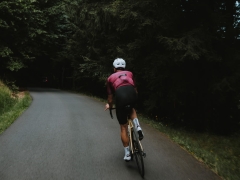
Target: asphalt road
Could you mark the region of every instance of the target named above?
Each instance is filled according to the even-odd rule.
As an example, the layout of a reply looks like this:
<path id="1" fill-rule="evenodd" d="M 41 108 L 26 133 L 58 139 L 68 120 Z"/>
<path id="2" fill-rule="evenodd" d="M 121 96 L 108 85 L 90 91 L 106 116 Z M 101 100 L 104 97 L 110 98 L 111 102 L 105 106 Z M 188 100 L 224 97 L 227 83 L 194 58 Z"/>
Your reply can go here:
<path id="1" fill-rule="evenodd" d="M 115 117 L 112 121 L 108 112 L 104 110 L 104 103 L 98 101 L 89 97 L 73 93 L 66 92 L 55 89 L 29 89 L 33 100 L 31 105 L 4 133 L 0 135 L 0 180 L 105 180 L 133 180 L 141 179 L 134 161 L 128 163 L 123 160 L 124 152 L 120 139 L 120 129 Z M 145 124 L 141 123 L 145 136 L 142 142 L 147 156 L 144 160 L 145 162 L 145 180 L 219 180 L 220 178 L 182 149 L 158 131 Z"/>

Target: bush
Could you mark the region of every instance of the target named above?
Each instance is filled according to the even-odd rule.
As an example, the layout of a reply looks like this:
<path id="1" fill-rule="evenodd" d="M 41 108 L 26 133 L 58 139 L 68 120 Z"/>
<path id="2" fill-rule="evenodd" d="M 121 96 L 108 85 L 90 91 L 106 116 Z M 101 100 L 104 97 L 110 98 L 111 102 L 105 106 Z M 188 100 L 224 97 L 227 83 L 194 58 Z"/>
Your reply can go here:
<path id="1" fill-rule="evenodd" d="M 16 104 L 17 100 L 17 99 L 9 88 L 1 81 L 0 82 L 0 115 L 7 111 L 13 106 Z"/>

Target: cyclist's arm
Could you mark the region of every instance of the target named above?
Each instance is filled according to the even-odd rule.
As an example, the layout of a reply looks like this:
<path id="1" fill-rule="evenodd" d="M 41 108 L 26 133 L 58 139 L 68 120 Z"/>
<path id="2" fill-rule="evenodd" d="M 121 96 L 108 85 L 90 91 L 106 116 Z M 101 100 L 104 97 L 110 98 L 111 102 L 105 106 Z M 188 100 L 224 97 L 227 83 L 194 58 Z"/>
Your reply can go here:
<path id="1" fill-rule="evenodd" d="M 113 90 L 109 81 L 108 80 L 106 84 L 107 86 L 107 92 L 108 96 L 107 101 L 108 102 L 105 106 L 105 110 L 106 110 L 113 107 Z"/>
<path id="2" fill-rule="evenodd" d="M 113 95 L 111 94 L 109 95 L 108 96 L 108 103 L 110 108 L 114 107 L 113 106 Z"/>
<path id="3" fill-rule="evenodd" d="M 108 102 L 105 106 L 105 110 L 106 110 L 113 107 L 113 95 L 111 94 L 109 95 L 108 96 L 107 102 L 108 100 Z"/>

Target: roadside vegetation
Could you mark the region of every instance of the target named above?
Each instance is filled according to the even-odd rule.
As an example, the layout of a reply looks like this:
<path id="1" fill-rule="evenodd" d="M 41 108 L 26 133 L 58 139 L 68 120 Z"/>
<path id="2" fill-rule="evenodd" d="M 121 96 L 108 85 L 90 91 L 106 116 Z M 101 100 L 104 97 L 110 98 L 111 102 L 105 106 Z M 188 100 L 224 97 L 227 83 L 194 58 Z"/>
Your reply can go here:
<path id="1" fill-rule="evenodd" d="M 28 92 L 20 91 L 14 91 L 10 89 L 1 81 L 0 82 L 0 134 L 10 126 L 16 119 L 18 117 L 23 113 L 26 108 L 28 108 L 31 102 L 31 98 L 29 93 Z"/>
<path id="2" fill-rule="evenodd" d="M 224 179 L 229 180 L 233 180 L 240 179 L 240 145 L 239 141 L 240 137 L 240 133 L 236 133 L 228 136 L 223 136 L 210 133 L 206 132 L 202 132 L 190 131 L 186 129 L 182 128 L 177 128 L 167 124 L 164 124 L 156 120 L 148 118 L 144 115 L 140 115 L 139 118 L 141 121 L 157 129 L 165 134 L 172 140 L 178 144 L 192 155 L 201 162 L 205 164 L 213 171 Z"/>

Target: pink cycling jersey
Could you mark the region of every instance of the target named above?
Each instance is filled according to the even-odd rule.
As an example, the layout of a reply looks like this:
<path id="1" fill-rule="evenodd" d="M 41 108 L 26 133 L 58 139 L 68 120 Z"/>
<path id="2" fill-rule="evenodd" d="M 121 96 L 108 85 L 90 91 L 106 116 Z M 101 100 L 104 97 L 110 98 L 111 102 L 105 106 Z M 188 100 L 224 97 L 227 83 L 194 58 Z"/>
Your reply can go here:
<path id="1" fill-rule="evenodd" d="M 116 90 L 118 88 L 122 86 L 131 85 L 135 87 L 135 83 L 133 79 L 133 75 L 132 72 L 128 71 L 119 71 L 117 72 L 116 72 L 109 76 L 107 80 L 107 91 L 108 95 L 113 94 Z"/>

